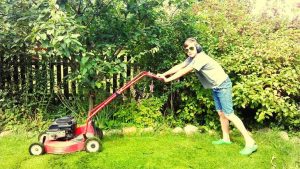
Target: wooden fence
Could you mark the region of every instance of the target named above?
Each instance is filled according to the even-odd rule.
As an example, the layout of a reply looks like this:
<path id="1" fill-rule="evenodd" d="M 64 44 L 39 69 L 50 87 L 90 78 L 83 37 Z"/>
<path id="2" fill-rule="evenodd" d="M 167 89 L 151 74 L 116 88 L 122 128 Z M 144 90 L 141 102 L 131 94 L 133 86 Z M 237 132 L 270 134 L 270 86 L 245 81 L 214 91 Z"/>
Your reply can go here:
<path id="1" fill-rule="evenodd" d="M 56 57 L 55 61 L 48 62 L 43 58 L 32 57 L 24 55 L 15 56 L 7 58 L 5 58 L 3 53 L 0 53 L 0 90 L 9 92 L 12 96 L 17 95 L 25 91 L 29 91 L 30 93 L 34 93 L 42 91 L 46 94 L 53 94 L 62 93 L 68 100 L 72 96 L 80 94 L 76 81 L 70 81 L 68 77 L 79 68 L 79 65 L 72 59 Z M 133 72 L 138 71 L 134 68 L 129 67 L 126 71 L 127 77 L 123 77 L 119 74 L 115 74 L 112 79 L 107 79 L 105 86 L 107 93 L 113 93 L 125 83 L 127 79 L 133 76 Z"/>
<path id="2" fill-rule="evenodd" d="M 16 56 L 5 58 L 0 54 L 0 90 L 8 91 L 12 94 L 16 94 L 21 93 L 27 90 L 31 93 L 43 90 L 44 93 L 48 93 L 50 94 L 55 92 L 57 87 L 61 88 L 65 96 L 69 97 L 70 93 L 76 94 L 76 86 L 75 82 L 68 82 L 67 78 L 71 71 L 75 71 L 76 67 L 72 62 L 72 61 L 65 58 L 63 59 L 58 57 L 54 62 L 48 62 L 42 59 L 43 58 L 30 57 L 23 55 Z"/>

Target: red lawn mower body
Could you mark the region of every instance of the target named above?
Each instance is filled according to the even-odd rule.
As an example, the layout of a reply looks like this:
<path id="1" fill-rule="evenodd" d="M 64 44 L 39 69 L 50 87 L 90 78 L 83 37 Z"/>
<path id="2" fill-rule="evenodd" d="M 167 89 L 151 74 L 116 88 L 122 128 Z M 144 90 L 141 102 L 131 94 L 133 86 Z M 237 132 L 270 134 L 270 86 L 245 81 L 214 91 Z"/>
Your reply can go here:
<path id="1" fill-rule="evenodd" d="M 91 121 L 87 126 L 87 133 L 85 133 L 85 131 L 86 125 L 81 126 L 76 128 L 75 133 L 75 137 L 72 139 L 64 141 L 56 140 L 45 140 L 44 145 L 45 153 L 58 154 L 72 153 L 73 152 L 84 150 L 85 142 L 84 133 L 90 137 L 94 137 L 95 135 L 94 127 L 91 125 Z"/>
<path id="2" fill-rule="evenodd" d="M 78 151 L 86 150 L 88 152 L 96 152 L 101 151 L 102 145 L 100 140 L 103 136 L 102 132 L 99 128 L 95 126 L 92 120 L 94 116 L 120 94 L 131 86 L 145 76 L 146 76 L 160 80 L 164 80 L 158 77 L 154 74 L 149 72 L 143 71 L 104 101 L 96 106 L 89 112 L 87 117 L 86 124 L 81 126 L 77 127 L 75 120 L 70 117 L 61 118 L 56 120 L 54 124 L 49 127 L 49 130 L 43 133 L 39 137 L 39 142 L 31 144 L 29 148 L 30 155 L 41 155 L 45 153 L 54 154 L 61 154 L 72 153 Z"/>

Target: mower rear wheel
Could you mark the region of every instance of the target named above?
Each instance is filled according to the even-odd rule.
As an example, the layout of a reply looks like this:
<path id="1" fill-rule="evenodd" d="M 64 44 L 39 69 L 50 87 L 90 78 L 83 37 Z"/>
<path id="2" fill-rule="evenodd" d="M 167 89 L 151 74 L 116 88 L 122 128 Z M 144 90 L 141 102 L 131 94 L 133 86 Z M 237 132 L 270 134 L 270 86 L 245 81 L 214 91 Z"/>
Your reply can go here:
<path id="1" fill-rule="evenodd" d="M 30 145 L 29 150 L 29 151 L 31 155 L 37 155 L 35 156 L 40 155 L 41 155 L 45 153 L 44 145 L 40 143 L 34 143 Z"/>
<path id="2" fill-rule="evenodd" d="M 91 137 L 93 138 L 88 138 L 85 142 L 85 150 L 88 152 L 93 152 L 91 153 L 96 152 L 97 152 L 101 151 L 102 147 L 102 145 L 100 139 L 99 139 L 95 137 Z"/>

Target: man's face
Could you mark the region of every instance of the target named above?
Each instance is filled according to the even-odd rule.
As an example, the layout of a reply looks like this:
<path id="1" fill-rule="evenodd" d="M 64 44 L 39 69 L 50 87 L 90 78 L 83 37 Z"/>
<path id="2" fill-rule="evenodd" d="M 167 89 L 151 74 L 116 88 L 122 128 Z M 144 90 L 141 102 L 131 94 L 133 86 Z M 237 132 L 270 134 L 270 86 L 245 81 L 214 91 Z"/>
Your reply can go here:
<path id="1" fill-rule="evenodd" d="M 184 46 L 184 52 L 190 57 L 195 57 L 197 53 L 197 51 L 195 45 L 191 43 L 187 44 Z"/>

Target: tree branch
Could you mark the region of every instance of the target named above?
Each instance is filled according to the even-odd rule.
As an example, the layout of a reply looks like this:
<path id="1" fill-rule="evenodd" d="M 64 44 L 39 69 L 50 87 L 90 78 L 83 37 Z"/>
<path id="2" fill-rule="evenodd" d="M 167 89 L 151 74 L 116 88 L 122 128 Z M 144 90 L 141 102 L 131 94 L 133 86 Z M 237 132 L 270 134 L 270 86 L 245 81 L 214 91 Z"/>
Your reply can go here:
<path id="1" fill-rule="evenodd" d="M 82 0 L 80 0 L 79 5 L 77 11 L 78 16 L 80 13 L 81 15 L 80 8 L 81 10 Z"/>
<path id="2" fill-rule="evenodd" d="M 121 47 L 117 48 L 113 55 L 116 56 L 121 52 L 124 47 L 125 46 L 119 46 Z"/>

